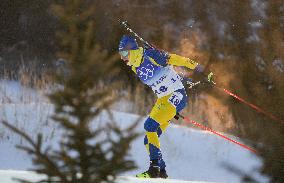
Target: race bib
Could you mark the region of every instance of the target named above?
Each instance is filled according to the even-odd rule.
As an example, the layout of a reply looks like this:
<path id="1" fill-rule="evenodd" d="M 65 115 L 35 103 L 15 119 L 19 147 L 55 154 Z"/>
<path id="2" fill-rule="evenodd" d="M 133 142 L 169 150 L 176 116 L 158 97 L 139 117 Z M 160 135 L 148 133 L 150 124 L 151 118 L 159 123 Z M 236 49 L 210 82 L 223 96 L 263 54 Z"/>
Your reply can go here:
<path id="1" fill-rule="evenodd" d="M 152 63 L 149 59 L 145 58 L 144 62 L 136 69 L 136 72 L 141 81 L 145 84 L 151 87 L 152 89 L 158 97 L 159 98 L 168 95 L 177 90 L 180 89 L 184 88 L 183 84 L 182 84 L 180 76 L 174 71 L 172 67 L 169 66 L 165 67 L 159 66 Z"/>
<path id="2" fill-rule="evenodd" d="M 173 93 L 168 100 L 168 102 L 170 102 L 173 106 L 177 107 L 179 105 L 183 98 L 183 95 L 179 92 L 173 92 Z"/>

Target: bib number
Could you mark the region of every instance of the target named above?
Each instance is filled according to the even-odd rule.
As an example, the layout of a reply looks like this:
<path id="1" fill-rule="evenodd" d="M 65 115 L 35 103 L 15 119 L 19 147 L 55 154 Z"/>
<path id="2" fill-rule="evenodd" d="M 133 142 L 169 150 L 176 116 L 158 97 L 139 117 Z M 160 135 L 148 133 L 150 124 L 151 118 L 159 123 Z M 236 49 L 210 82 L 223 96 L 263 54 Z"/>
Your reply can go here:
<path id="1" fill-rule="evenodd" d="M 173 106 L 177 107 L 180 103 L 183 98 L 183 95 L 179 92 L 173 92 L 173 93 L 168 100 Z"/>

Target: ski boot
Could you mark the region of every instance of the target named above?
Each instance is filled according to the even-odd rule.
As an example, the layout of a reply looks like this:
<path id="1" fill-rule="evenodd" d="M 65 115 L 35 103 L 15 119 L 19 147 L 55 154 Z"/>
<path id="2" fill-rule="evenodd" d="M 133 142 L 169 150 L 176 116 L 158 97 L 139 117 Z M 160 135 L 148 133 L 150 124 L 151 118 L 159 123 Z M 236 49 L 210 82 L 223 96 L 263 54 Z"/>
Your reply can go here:
<path id="1" fill-rule="evenodd" d="M 157 166 L 150 166 L 148 170 L 140 174 L 137 174 L 136 177 L 141 178 L 160 178 L 160 168 Z"/>
<path id="2" fill-rule="evenodd" d="M 154 160 L 150 162 L 150 166 L 148 170 L 140 174 L 137 174 L 136 177 L 141 178 L 160 178 L 160 167 L 158 165 L 158 161 L 156 160 Z"/>
<path id="3" fill-rule="evenodd" d="M 167 179 L 168 177 L 167 173 L 165 169 L 161 169 L 160 172 L 159 178 L 160 176 L 160 178 Z"/>

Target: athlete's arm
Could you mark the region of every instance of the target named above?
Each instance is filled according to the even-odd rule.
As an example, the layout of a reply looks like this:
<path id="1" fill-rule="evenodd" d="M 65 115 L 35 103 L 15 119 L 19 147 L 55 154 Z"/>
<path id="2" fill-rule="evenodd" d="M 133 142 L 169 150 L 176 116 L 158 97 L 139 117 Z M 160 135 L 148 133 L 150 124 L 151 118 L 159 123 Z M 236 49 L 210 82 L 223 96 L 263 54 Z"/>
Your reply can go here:
<path id="1" fill-rule="evenodd" d="M 168 64 L 176 66 L 182 66 L 186 67 L 190 69 L 196 69 L 196 68 L 199 64 L 196 62 L 188 58 L 184 57 L 174 54 L 169 54 Z"/>
<path id="2" fill-rule="evenodd" d="M 193 70 L 193 69 L 198 72 L 203 72 L 203 66 L 192 60 L 188 58 L 184 57 L 174 54 L 170 54 L 162 50 L 151 48 L 152 49 L 145 50 L 145 54 L 150 57 L 159 65 L 163 66 L 170 65 L 179 66 L 183 66 Z"/>

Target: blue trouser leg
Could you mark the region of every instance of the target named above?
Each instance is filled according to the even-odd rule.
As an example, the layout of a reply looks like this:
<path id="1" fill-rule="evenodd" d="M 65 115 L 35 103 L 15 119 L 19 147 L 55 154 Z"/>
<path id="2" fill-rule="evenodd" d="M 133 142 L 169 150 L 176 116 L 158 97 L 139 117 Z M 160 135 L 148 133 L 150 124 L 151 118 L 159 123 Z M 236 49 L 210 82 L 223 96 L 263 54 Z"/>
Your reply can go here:
<path id="1" fill-rule="evenodd" d="M 160 169 L 165 169 L 166 165 L 164 160 L 163 159 L 162 154 L 160 149 L 158 153 L 157 151 L 158 155 L 158 162 Z M 158 127 L 157 132 L 158 137 L 159 137 L 161 136 L 163 132 L 160 127 Z M 149 146 L 148 139 L 147 140 L 147 135 L 145 135 L 144 140 L 144 144 L 145 146 Z M 151 160 L 151 157 L 150 158 Z"/>

